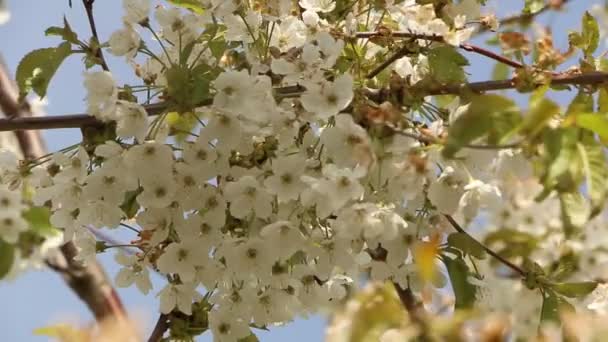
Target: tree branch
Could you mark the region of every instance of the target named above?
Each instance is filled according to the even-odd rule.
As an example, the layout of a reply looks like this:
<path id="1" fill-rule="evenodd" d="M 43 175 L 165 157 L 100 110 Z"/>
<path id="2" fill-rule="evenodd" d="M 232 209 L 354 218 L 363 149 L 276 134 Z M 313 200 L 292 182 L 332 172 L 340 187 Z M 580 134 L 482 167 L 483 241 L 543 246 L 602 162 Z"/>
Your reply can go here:
<path id="1" fill-rule="evenodd" d="M 397 283 L 393 281 L 393 285 L 399 297 L 402 304 L 407 311 L 412 322 L 416 324 L 420 329 L 420 333 L 419 337 L 420 341 L 430 341 L 429 330 L 428 324 L 426 318 L 426 312 L 423 307 L 422 304 L 417 301 L 413 293 L 409 287 L 404 289 Z"/>
<path id="2" fill-rule="evenodd" d="M 156 324 L 148 340 L 148 342 L 159 342 L 161 341 L 164 334 L 167 330 L 169 327 L 169 316 L 165 314 L 160 314 Z"/>
<path id="3" fill-rule="evenodd" d="M 7 113 L 9 117 L 0 119 L 0 132 L 5 131 L 35 130 L 69 128 L 78 128 L 93 125 L 99 125 L 103 123 L 88 114 L 77 114 L 40 117 L 22 117 L 14 114 L 14 108 L 8 108 Z M 423 91 L 424 95 L 460 94 L 466 92 L 481 93 L 487 91 L 515 89 L 515 78 L 506 80 L 474 82 L 470 83 L 439 85 Z M 580 86 L 587 85 L 596 86 L 608 82 L 608 72 L 589 72 L 575 75 L 563 74 L 553 76 L 550 80 L 550 85 L 573 85 Z M 301 86 L 288 86 L 275 89 L 276 97 L 281 98 L 294 97 L 307 90 Z M 385 89 L 365 89 L 365 95 L 377 102 L 383 102 L 388 96 Z M 160 114 L 168 108 L 168 103 L 162 102 L 144 106 L 151 116 Z M 206 101 L 198 106 L 210 106 L 213 101 Z M 542 82 L 535 85 L 542 86 Z"/>
<path id="4" fill-rule="evenodd" d="M 100 60 L 101 66 L 104 71 L 109 71 L 109 68 L 104 57 L 102 49 L 99 46 L 101 43 L 98 35 L 93 13 L 93 7 L 95 0 L 83 0 L 83 4 L 85 8 L 87 15 L 93 38 L 97 43 L 96 50 L 94 51 L 96 55 Z"/>
<path id="5" fill-rule="evenodd" d="M 521 276 L 525 278 L 527 276 L 527 272 L 518 266 L 509 261 L 498 254 L 488 247 L 481 243 L 479 243 L 485 251 L 487 253 L 503 264 L 511 269 L 517 273 Z M 473 237 L 456 222 L 452 216 L 448 215 L 444 215 L 444 216 L 456 231 L 466 235 L 470 238 L 476 241 Z"/>
<path id="6" fill-rule="evenodd" d="M 370 32 L 359 32 L 355 34 L 355 37 L 360 38 L 387 37 L 417 39 L 446 43 L 443 37 L 439 35 L 420 34 L 400 31 L 385 33 L 381 31 L 372 31 Z M 495 60 L 499 62 L 515 68 L 523 68 L 524 65 L 516 61 L 514 61 L 504 56 L 499 55 L 491 51 L 484 48 L 467 43 L 462 43 L 458 47 L 466 51 L 476 53 Z M 397 59 L 403 57 L 402 55 L 389 61 L 390 59 L 382 63 L 382 65 L 386 64 L 385 67 Z M 372 76 L 367 78 L 371 78 L 380 72 L 378 72 Z"/>
<path id="7" fill-rule="evenodd" d="M 130 325 L 127 321 L 125 311 L 117 294 L 99 263 L 93 262 L 83 265 L 73 259 L 77 252 L 77 248 L 73 243 L 69 242 L 60 247 L 60 252 L 48 257 L 46 261 L 47 265 L 61 275 L 67 284 L 81 300 L 85 302 L 99 322 L 113 320 L 120 324 L 131 337 L 128 341 L 136 341 L 135 335 Z M 10 114 L 16 119 L 24 118 L 39 119 L 33 117 L 28 105 L 19 106 L 17 87 L 11 80 L 4 64 L 0 62 L 0 110 L 6 114 Z M 36 158 L 46 154 L 46 148 L 38 131 L 17 131 L 16 133 L 21 151 L 26 158 Z"/>
<path id="8" fill-rule="evenodd" d="M 523 24 L 531 22 L 534 18 L 543 13 L 549 10 L 554 9 L 559 9 L 570 0 L 561 0 L 561 3 L 557 7 L 549 1 L 547 4 L 538 11 L 534 13 L 529 14 L 525 13 L 515 15 L 503 18 L 499 22 L 499 26 L 506 26 L 519 24 Z M 481 26 L 474 34 L 479 34 L 487 32 L 489 28 L 485 26 Z"/>

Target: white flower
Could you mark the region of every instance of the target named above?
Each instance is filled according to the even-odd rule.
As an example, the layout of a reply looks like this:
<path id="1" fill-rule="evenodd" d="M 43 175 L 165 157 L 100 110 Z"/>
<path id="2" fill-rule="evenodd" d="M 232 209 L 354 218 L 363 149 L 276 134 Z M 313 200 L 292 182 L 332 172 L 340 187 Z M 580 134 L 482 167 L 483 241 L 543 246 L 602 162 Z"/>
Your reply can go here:
<path id="1" fill-rule="evenodd" d="M 209 314 L 209 326 L 213 333 L 214 338 L 214 342 L 231 342 L 240 340 L 250 335 L 251 333 L 248 322 L 247 322 L 239 318 L 238 319 L 240 312 L 232 312 L 228 310 L 212 310 Z"/>
<path id="2" fill-rule="evenodd" d="M 228 267 L 236 279 L 245 280 L 267 276 L 271 274 L 272 266 L 276 259 L 276 253 L 262 240 L 258 238 L 250 238 L 243 242 L 236 244 L 223 244 L 220 255 L 224 256 Z"/>
<path id="3" fill-rule="evenodd" d="M 94 116 L 101 121 L 107 121 L 115 119 L 115 107 L 118 96 L 118 90 L 111 73 L 107 71 L 98 71 L 96 72 L 86 72 L 84 75 L 84 85 L 87 91 L 87 98 L 89 114 Z"/>
<path id="4" fill-rule="evenodd" d="M 267 178 L 264 182 L 264 184 L 269 192 L 278 196 L 277 197 L 279 202 L 286 202 L 290 200 L 296 200 L 299 196 L 301 192 L 305 189 L 305 185 L 300 178 L 303 173 L 305 166 L 305 160 L 301 156 L 296 154 L 275 159 L 272 164 L 273 175 Z"/>
<path id="5" fill-rule="evenodd" d="M 225 37 L 227 41 L 239 41 L 245 43 L 252 43 L 257 37 L 259 28 L 262 22 L 262 16 L 258 11 L 249 10 L 244 17 L 239 16 L 234 14 L 223 17 L 227 30 L 225 33 Z"/>
<path id="6" fill-rule="evenodd" d="M 317 114 L 319 118 L 325 120 L 332 116 L 337 114 L 349 105 L 353 97 L 353 78 L 348 74 L 342 74 L 336 78 L 335 82 L 324 82 L 320 85 L 311 85 L 301 97 L 302 104 L 307 111 Z"/>
<path id="7" fill-rule="evenodd" d="M 476 216 L 479 209 L 482 208 L 486 208 L 495 209 L 500 205 L 501 193 L 497 187 L 493 185 L 485 183 L 479 180 L 473 180 L 464 187 L 465 192 L 460 199 L 459 204 L 460 208 L 462 211 L 467 222 L 471 221 Z"/>
<path id="8" fill-rule="evenodd" d="M 162 255 L 158 258 L 157 263 L 159 271 L 165 274 L 178 274 L 183 282 L 190 282 L 194 280 L 196 271 L 195 268 L 200 263 L 205 260 L 208 251 L 200 247 L 200 241 L 196 239 L 189 239 L 179 243 L 172 243 L 165 248 Z"/>
<path id="9" fill-rule="evenodd" d="M 143 227 L 146 234 L 151 235 L 149 243 L 154 246 L 165 240 L 169 236 L 171 224 L 173 222 L 170 211 L 163 209 L 156 209 L 152 208 L 146 210 L 143 212 L 138 214 L 136 220 L 139 226 Z"/>
<path id="10" fill-rule="evenodd" d="M 297 227 L 294 227 L 292 223 L 288 221 L 278 221 L 266 226 L 262 228 L 260 234 L 265 242 L 270 246 L 273 246 L 274 251 L 279 258 L 289 258 L 298 250 L 302 247 L 301 245 L 304 241 L 302 234 Z"/>
<path id="11" fill-rule="evenodd" d="M 124 215 L 124 214 L 121 208 L 116 204 L 107 202 L 100 200 L 93 201 L 82 202 L 79 208 L 80 212 L 78 216 L 78 220 L 94 227 L 99 228 L 107 227 L 112 228 L 118 227 Z"/>
<path id="12" fill-rule="evenodd" d="M 130 24 L 138 24 L 144 22 L 148 17 L 150 9 L 150 0 L 123 0 L 123 7 L 125 11 L 125 15 L 122 20 Z"/>
<path id="13" fill-rule="evenodd" d="M 97 243 L 95 236 L 92 233 L 85 229 L 77 231 L 74 239 L 72 240 L 77 249 L 78 252 L 74 259 L 82 262 L 85 264 L 91 262 L 95 260 Z"/>
<path id="14" fill-rule="evenodd" d="M 341 167 L 353 167 L 359 165 L 369 167 L 374 159 L 371 143 L 366 131 L 360 126 L 354 122 L 351 114 L 340 114 L 335 117 L 335 126 L 324 129 L 321 135 L 321 140 L 335 164 Z"/>
<path id="15" fill-rule="evenodd" d="M 335 0 L 300 0 L 299 5 L 304 9 L 313 11 L 326 13 L 330 12 L 334 10 L 336 5 Z"/>
<path id="16" fill-rule="evenodd" d="M 115 259 L 117 263 L 123 266 L 116 275 L 115 281 L 117 286 L 122 287 L 128 287 L 135 283 L 137 288 L 143 293 L 146 294 L 152 289 L 152 284 L 149 278 L 149 272 L 147 263 L 139 260 L 137 256 L 133 255 L 128 255 L 123 252 L 116 253 Z"/>
<path id="17" fill-rule="evenodd" d="M 599 314 L 604 315 L 608 314 L 608 284 L 599 284 L 593 292 L 589 296 L 586 300 L 588 303 L 586 307 L 590 310 L 594 312 Z"/>
<path id="18" fill-rule="evenodd" d="M 244 176 L 235 182 L 229 182 L 225 188 L 225 198 L 230 204 L 230 213 L 237 218 L 244 218 L 251 213 L 255 213 L 258 217 L 265 218 L 269 217 L 272 211 L 272 197 L 259 183 L 253 176 Z"/>
<path id="19" fill-rule="evenodd" d="M 128 25 L 123 28 L 114 32 L 110 37 L 109 40 L 110 49 L 109 50 L 113 55 L 118 56 L 124 56 L 129 59 L 135 56 L 140 46 L 141 39 L 138 33 L 130 26 Z"/>
<path id="20" fill-rule="evenodd" d="M 3 184 L 0 184 L 0 212 L 5 213 L 11 211 L 15 212 L 19 212 L 25 208 L 22 202 L 22 196 L 20 191 L 14 191 L 9 189 L 7 185 Z"/>
<path id="21" fill-rule="evenodd" d="M 278 47 L 281 51 L 285 52 L 292 48 L 296 48 L 300 47 L 306 42 L 307 36 L 307 28 L 305 24 L 295 16 L 290 16 L 281 20 L 281 24 L 276 27 L 271 39 L 270 45 Z"/>
<path id="22" fill-rule="evenodd" d="M 132 171 L 142 181 L 150 180 L 155 182 L 159 176 L 163 176 L 164 178 L 168 178 L 167 176 L 172 174 L 173 157 L 173 153 L 170 146 L 157 142 L 152 141 L 136 145 L 129 149 L 125 156 L 125 163 Z"/>
<path id="23" fill-rule="evenodd" d="M 450 215 L 454 214 L 458 208 L 460 198 L 464 192 L 462 186 L 464 185 L 465 179 L 463 174 L 458 172 L 450 166 L 448 166 L 443 171 L 439 178 L 431 183 L 428 190 L 428 198 L 433 204 L 439 212 Z"/>
<path id="24" fill-rule="evenodd" d="M 174 178 L 172 174 L 160 175 L 152 179 L 148 179 L 142 182 L 143 192 L 137 196 L 137 202 L 141 205 L 148 208 L 166 208 L 174 201 L 175 195 L 178 189 Z"/>
<path id="25" fill-rule="evenodd" d="M 19 236 L 19 234 L 28 230 L 29 226 L 27 222 L 21 217 L 21 213 L 17 211 L 2 211 L 0 214 L 0 238 L 9 243 L 17 243 Z"/>
<path id="26" fill-rule="evenodd" d="M 116 134 L 120 137 L 126 138 L 133 137 L 139 142 L 143 142 L 145 138 L 148 129 L 147 120 L 148 115 L 144 107 L 136 103 L 120 100 L 117 102 L 116 113 L 116 120 L 117 124 L 116 129 Z"/>
<path id="27" fill-rule="evenodd" d="M 183 313 L 187 315 L 192 315 L 192 303 L 200 298 L 200 294 L 196 293 L 196 284 L 190 283 L 178 284 L 180 285 L 171 284 L 167 284 L 165 288 L 157 295 L 160 297 L 160 311 L 164 314 L 168 314 L 176 308 Z"/>

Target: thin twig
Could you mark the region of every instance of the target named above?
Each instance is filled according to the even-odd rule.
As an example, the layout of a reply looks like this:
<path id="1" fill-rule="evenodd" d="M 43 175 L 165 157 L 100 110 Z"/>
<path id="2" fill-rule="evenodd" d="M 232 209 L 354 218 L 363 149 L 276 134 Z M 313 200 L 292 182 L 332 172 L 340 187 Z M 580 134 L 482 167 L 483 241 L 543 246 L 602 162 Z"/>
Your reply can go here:
<path id="1" fill-rule="evenodd" d="M 92 35 L 98 46 L 96 47 L 96 54 L 100 61 L 102 69 L 109 72 L 109 68 L 104 57 L 102 49 L 99 46 L 101 44 L 99 38 L 94 17 L 93 12 L 93 5 L 96 0 L 83 0 L 83 4 L 85 8 L 87 15 L 92 34 Z"/>
<path id="2" fill-rule="evenodd" d="M 169 316 L 165 314 L 160 314 L 156 324 L 148 340 L 148 342 L 157 342 L 161 341 L 164 334 L 167 330 L 169 327 Z"/>
<path id="3" fill-rule="evenodd" d="M 533 13 L 524 13 L 511 16 L 503 18 L 504 19 L 499 20 L 499 26 L 507 26 L 519 24 L 527 23 L 531 22 L 534 18 L 543 13 L 554 8 L 550 1 L 539 10 Z M 489 27 L 485 26 L 481 26 L 474 34 L 480 34 L 489 31 Z M 562 0 L 560 7 L 566 4 L 570 0 Z"/>
<path id="4" fill-rule="evenodd" d="M 402 304 L 407 311 L 412 322 L 416 324 L 420 329 L 420 335 L 418 336 L 420 341 L 430 341 L 431 339 L 429 335 L 429 327 L 426 318 L 426 312 L 423 307 L 422 304 L 417 301 L 411 289 L 408 287 L 404 289 L 397 283 L 393 281 L 393 285 L 399 297 Z"/>
<path id="5" fill-rule="evenodd" d="M 486 253 L 487 253 L 503 264 L 519 274 L 524 278 L 527 276 L 527 272 L 518 266 L 509 261 L 498 254 L 488 247 L 480 243 Z M 444 216 L 456 231 L 466 235 L 473 240 L 477 241 L 456 222 L 452 216 L 445 214 Z"/>
<path id="6" fill-rule="evenodd" d="M 444 38 L 439 35 L 434 35 L 414 33 L 401 31 L 385 33 L 380 31 L 372 31 L 370 32 L 357 32 L 354 37 L 361 38 L 386 37 L 389 38 L 400 38 L 417 39 L 438 42 L 445 42 Z M 526 66 L 516 61 L 514 61 L 506 57 L 495 53 L 487 49 L 467 43 L 459 44 L 460 48 L 466 51 L 476 53 L 495 60 L 499 62 L 515 68 L 522 68 Z M 388 63 L 388 64 L 397 59 L 403 56 L 399 56 Z"/>
<path id="7" fill-rule="evenodd" d="M 397 60 L 405 56 L 409 53 L 411 53 L 411 51 L 407 45 L 405 45 L 370 72 L 365 78 L 370 79 L 374 77 L 380 73 L 391 64 Z"/>

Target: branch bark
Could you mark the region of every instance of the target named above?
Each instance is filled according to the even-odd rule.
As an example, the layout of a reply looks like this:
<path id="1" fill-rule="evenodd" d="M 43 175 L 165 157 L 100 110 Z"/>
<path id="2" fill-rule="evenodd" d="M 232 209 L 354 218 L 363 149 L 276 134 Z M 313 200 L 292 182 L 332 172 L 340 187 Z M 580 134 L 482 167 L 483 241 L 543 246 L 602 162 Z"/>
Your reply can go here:
<path id="1" fill-rule="evenodd" d="M 77 128 L 93 125 L 101 125 L 102 123 L 93 117 L 85 113 L 81 114 L 61 115 L 40 117 L 22 116 L 14 114 L 22 110 L 19 105 L 6 107 L 6 113 L 9 118 L 0 118 L 0 132 L 5 131 L 40 130 L 46 129 Z M 466 92 L 480 93 L 490 91 L 514 89 L 516 85 L 516 79 L 508 79 L 506 80 L 473 82 L 469 83 L 440 85 L 424 90 L 424 95 L 460 94 Z M 562 74 L 551 76 L 550 85 L 597 86 L 608 82 L 608 72 L 589 72 L 580 74 Z M 275 89 L 278 98 L 294 97 L 304 92 L 305 88 L 301 86 L 289 86 Z M 366 96 L 377 102 L 383 102 L 384 97 L 388 98 L 388 94 L 384 94 L 385 89 L 366 89 Z M 168 108 L 168 103 L 162 102 L 144 106 L 151 116 L 160 114 Z M 211 105 L 211 100 L 200 104 L 201 107 Z M 0 93 L 0 106 L 3 100 Z M 540 83 L 535 86 L 543 85 Z"/>
<path id="2" fill-rule="evenodd" d="M 77 253 L 77 248 L 73 243 L 69 242 L 60 247 L 60 252 L 49 257 L 46 261 L 47 265 L 61 275 L 65 282 L 89 308 L 98 322 L 114 320 L 129 334 L 124 336 L 133 336 L 131 340 L 135 340 L 133 329 L 127 321 L 125 311 L 117 294 L 100 264 L 96 262 L 91 262 L 85 266 L 77 262 L 74 257 Z M 16 119 L 41 119 L 32 116 L 29 105 L 19 105 L 18 100 L 18 92 L 8 73 L 5 63 L 0 63 L 0 110 Z M 22 131 L 15 131 L 21 151 L 25 158 L 36 158 L 46 154 L 46 148 L 40 133 L 36 131 Z M 4 120 L 13 120 L 9 118 Z"/>
<path id="3" fill-rule="evenodd" d="M 165 314 L 160 314 L 156 324 L 148 340 L 148 342 L 159 342 L 161 341 L 164 334 L 167 330 L 169 327 L 169 316 Z"/>
<path id="4" fill-rule="evenodd" d="M 110 71 L 106 61 L 102 49 L 98 46 L 101 44 L 99 38 L 94 17 L 93 12 L 93 7 L 95 0 L 83 0 L 83 4 L 86 12 L 93 38 L 97 44 L 94 51 L 99 60 L 101 66 L 104 71 Z"/>

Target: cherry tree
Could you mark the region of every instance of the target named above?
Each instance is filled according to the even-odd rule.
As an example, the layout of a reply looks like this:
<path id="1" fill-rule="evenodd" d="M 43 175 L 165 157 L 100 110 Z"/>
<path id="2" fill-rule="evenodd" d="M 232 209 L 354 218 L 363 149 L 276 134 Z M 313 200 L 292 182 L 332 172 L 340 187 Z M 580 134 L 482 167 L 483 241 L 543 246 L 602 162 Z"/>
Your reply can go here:
<path id="1" fill-rule="evenodd" d="M 569 41 L 564 51 L 553 45 L 553 32 L 535 21 L 545 11 L 567 16 L 568 0 L 526 0 L 519 14 L 499 18 L 485 0 L 266 0 L 123 0 L 122 23 L 109 37 L 99 37 L 93 0 L 82 0 L 91 32 L 74 32 L 67 19 L 44 31 L 60 41 L 59 45 L 32 50 L 19 62 L 13 83 L 5 69 L 0 74 L 0 131 L 9 132 L 0 142 L 0 278 L 13 277 L 40 263 L 59 273 L 96 316 L 95 329 L 45 330 L 70 341 L 100 338 L 130 341 L 190 340 L 206 332 L 216 341 L 257 341 L 255 332 L 318 313 L 329 313 L 328 341 L 392 341 L 601 340 L 608 337 L 608 234 L 605 209 L 608 192 L 608 60 L 601 48 L 608 8 L 590 3 L 576 30 L 554 34 Z M 44 97 L 64 59 L 82 56 L 87 114 L 36 116 L 33 102 Z M 158 298 L 159 319 L 149 337 L 137 332 L 114 287 L 131 287 Z M 45 151 L 39 130 L 74 127 L 82 132 L 82 142 L 56 151 Z M 493 80 L 469 82 L 469 56 L 476 55 L 495 63 Z M 105 60 L 110 54 L 122 59 L 137 74 L 138 82 L 123 85 Z M 113 253 L 121 271 L 109 280 L 95 259 L 98 253 Z M 125 230 L 133 239 L 120 243 L 108 237 L 107 230 Z M 155 289 L 149 277 L 157 272 L 164 285 Z M 472 37 L 487 36 L 486 44 L 472 44 Z M 571 99 L 566 106 L 551 99 L 557 96 Z"/>

